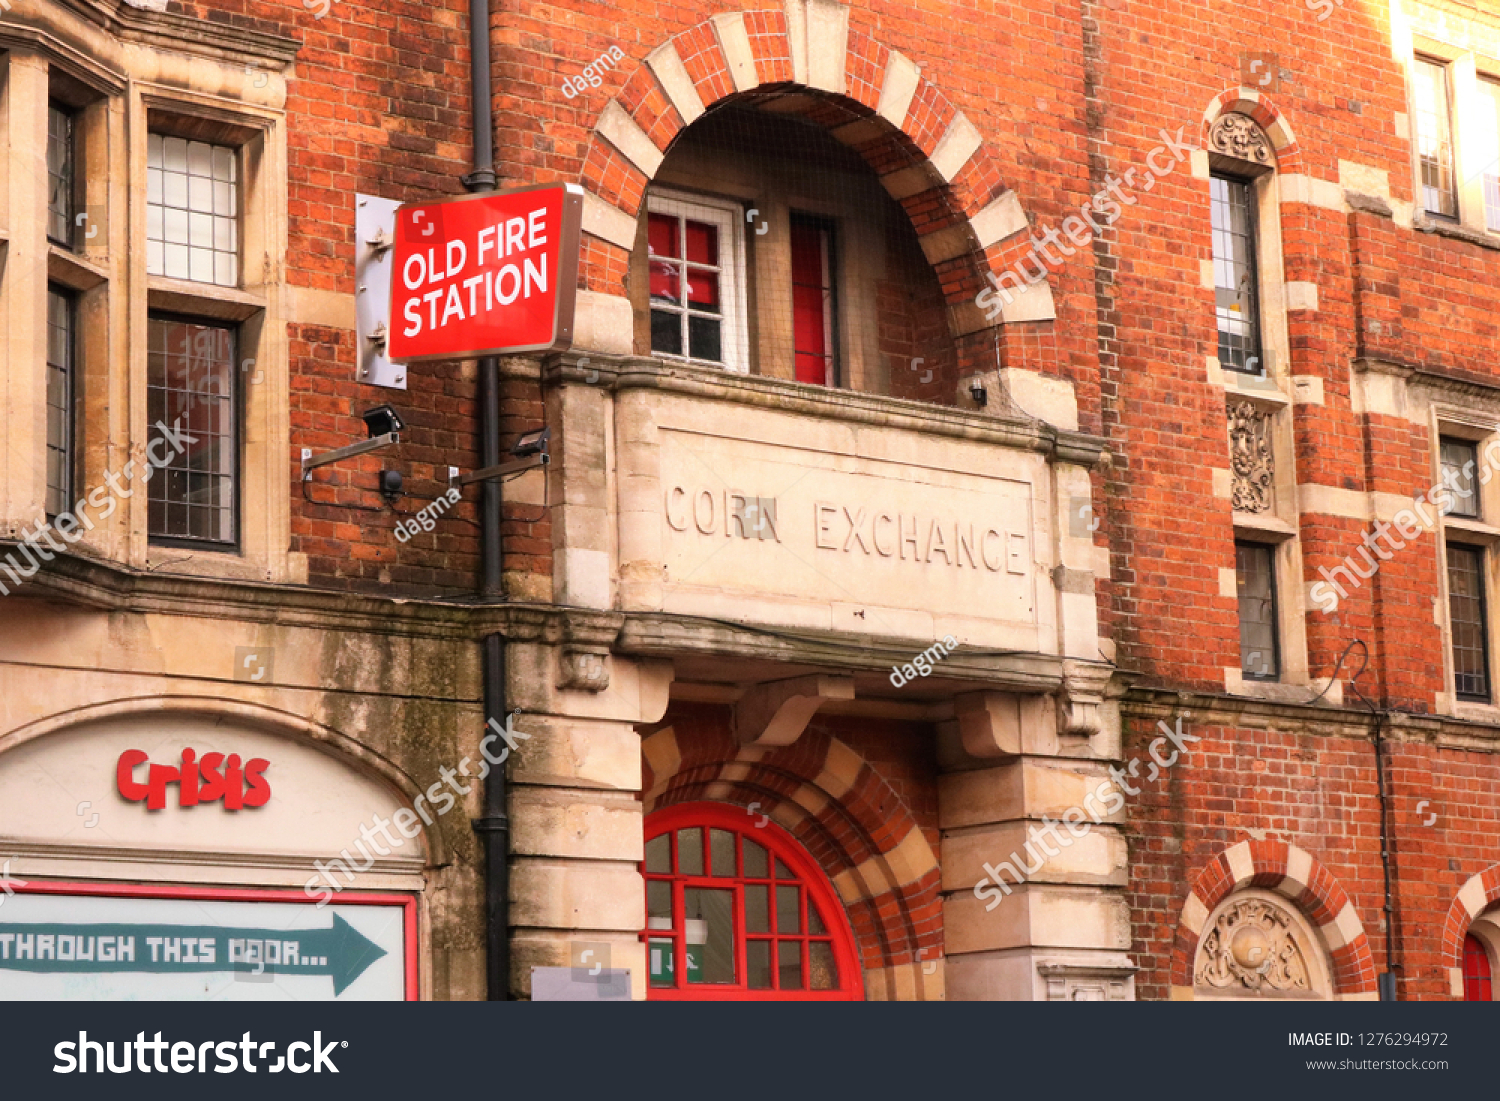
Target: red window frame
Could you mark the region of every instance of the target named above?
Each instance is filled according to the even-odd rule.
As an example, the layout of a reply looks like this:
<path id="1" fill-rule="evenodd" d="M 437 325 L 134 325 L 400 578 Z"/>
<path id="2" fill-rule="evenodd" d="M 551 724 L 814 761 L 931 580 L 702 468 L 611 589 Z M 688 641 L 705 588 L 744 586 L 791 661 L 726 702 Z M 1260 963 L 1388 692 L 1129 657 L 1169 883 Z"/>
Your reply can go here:
<path id="1" fill-rule="evenodd" d="M 713 871 L 707 829 L 722 829 L 765 847 L 772 868 L 778 859 L 792 872 L 803 889 L 798 938 L 804 946 L 802 961 L 803 982 L 810 979 L 808 942 L 827 939 L 831 946 L 838 975 L 835 990 L 760 990 L 747 987 L 746 939 L 764 939 L 758 934 L 747 935 L 745 927 L 743 856 L 738 855 L 734 877 L 679 874 L 675 842 L 673 846 L 673 871 L 669 874 L 647 873 L 644 859 L 639 866 L 646 881 L 669 881 L 672 885 L 673 931 L 646 929 L 639 934 L 649 954 L 651 941 L 672 940 L 674 960 L 686 960 L 686 933 L 684 921 L 684 889 L 694 887 L 734 891 L 733 919 L 736 982 L 687 984 L 687 966 L 674 968 L 675 987 L 654 986 L 647 980 L 648 1000 L 842 1001 L 863 999 L 863 976 L 853 936 L 843 904 L 824 872 L 796 839 L 771 821 L 744 808 L 715 803 L 699 802 L 676 805 L 653 813 L 645 821 L 645 842 L 682 829 L 703 828 L 705 872 Z M 810 934 L 805 912 L 808 904 L 816 904 L 827 934 Z M 772 953 L 772 972 L 777 971 L 777 957 Z"/>
<path id="2" fill-rule="evenodd" d="M 1485 944 L 1471 932 L 1465 936 L 1463 952 L 1463 984 L 1465 1001 L 1494 1001 L 1491 960 Z"/>

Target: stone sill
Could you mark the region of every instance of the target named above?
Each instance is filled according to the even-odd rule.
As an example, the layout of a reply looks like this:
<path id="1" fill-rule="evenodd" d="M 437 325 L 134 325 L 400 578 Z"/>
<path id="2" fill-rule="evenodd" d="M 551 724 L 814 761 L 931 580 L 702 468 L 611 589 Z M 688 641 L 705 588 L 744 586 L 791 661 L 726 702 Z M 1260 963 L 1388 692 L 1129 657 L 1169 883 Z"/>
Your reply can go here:
<path id="1" fill-rule="evenodd" d="M 1463 224 L 1446 222 L 1428 218 L 1422 218 L 1414 223 L 1413 228 L 1419 232 L 1461 240 L 1483 248 L 1500 251 L 1500 236 L 1490 233 L 1476 230 Z"/>

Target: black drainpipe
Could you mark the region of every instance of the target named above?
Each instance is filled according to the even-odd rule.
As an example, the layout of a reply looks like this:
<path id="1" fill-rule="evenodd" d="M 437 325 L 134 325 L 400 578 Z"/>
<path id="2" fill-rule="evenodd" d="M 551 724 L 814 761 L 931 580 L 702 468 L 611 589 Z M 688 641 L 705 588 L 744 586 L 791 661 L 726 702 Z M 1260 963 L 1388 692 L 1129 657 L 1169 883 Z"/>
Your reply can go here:
<path id="1" fill-rule="evenodd" d="M 491 768 L 485 780 L 483 816 L 472 823 L 485 845 L 487 1000 L 510 1000 L 509 892 L 509 839 L 507 771 L 503 765 Z M 467 190 L 478 192 L 495 190 L 489 26 L 489 0 L 470 0 L 470 34 L 473 170 L 462 179 Z M 498 478 L 480 482 L 481 598 L 487 601 L 503 600 L 501 526 L 502 490 Z M 500 462 L 499 370 L 497 356 L 478 360 L 478 423 L 480 468 L 492 467 Z M 492 722 L 503 729 L 507 712 L 504 636 L 494 632 L 482 639 L 483 707 L 487 735 Z"/>
<path id="2" fill-rule="evenodd" d="M 1384 880 L 1384 898 L 1386 970 L 1377 976 L 1380 1001 L 1398 1001 L 1396 973 L 1403 968 L 1399 958 L 1398 916 L 1393 901 L 1392 857 L 1395 850 L 1395 840 L 1389 821 L 1389 803 L 1385 775 L 1382 730 L 1385 717 L 1359 689 L 1356 682 L 1368 665 L 1368 649 L 1362 640 L 1354 639 L 1346 647 L 1335 666 L 1329 685 L 1313 702 L 1330 689 L 1345 659 L 1356 645 L 1361 649 L 1363 661 L 1359 669 L 1351 675 L 1348 682 L 1354 693 L 1371 714 L 1373 721 L 1372 739 L 1374 748 L 1380 821 L 1380 849 Z"/>

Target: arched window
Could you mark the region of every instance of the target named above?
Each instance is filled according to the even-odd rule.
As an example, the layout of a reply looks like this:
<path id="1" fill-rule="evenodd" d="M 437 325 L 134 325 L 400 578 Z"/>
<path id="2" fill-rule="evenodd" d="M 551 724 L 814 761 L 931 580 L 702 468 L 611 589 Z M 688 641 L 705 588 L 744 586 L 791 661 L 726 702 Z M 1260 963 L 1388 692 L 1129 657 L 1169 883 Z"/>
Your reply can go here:
<path id="1" fill-rule="evenodd" d="M 1487 948 L 1478 937 L 1471 933 L 1465 936 L 1463 958 L 1463 985 L 1465 1001 L 1493 1001 L 1492 967 Z"/>
<path id="2" fill-rule="evenodd" d="M 855 1000 L 862 998 L 862 980 L 851 930 L 843 908 L 827 877 L 797 841 L 762 815 L 724 804 L 692 803 L 657 811 L 647 819 L 644 872 L 647 894 L 648 997 L 654 1000 Z"/>

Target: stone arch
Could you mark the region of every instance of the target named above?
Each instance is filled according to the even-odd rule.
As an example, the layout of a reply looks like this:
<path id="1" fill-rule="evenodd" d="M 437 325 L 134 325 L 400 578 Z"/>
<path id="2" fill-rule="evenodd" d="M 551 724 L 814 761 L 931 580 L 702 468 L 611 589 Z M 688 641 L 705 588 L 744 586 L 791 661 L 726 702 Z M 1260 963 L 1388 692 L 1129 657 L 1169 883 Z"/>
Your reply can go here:
<path id="1" fill-rule="evenodd" d="M 1230 895 L 1243 888 L 1254 887 L 1285 897 L 1317 928 L 1332 961 L 1332 986 L 1336 999 L 1367 1000 L 1376 997 L 1376 974 L 1370 946 L 1357 913 L 1338 880 L 1308 852 L 1283 841 L 1250 841 L 1234 844 L 1209 861 L 1196 878 L 1184 904 L 1171 959 L 1171 990 L 1173 999 L 1192 1000 L 1194 992 L 1193 968 L 1199 943 L 1206 930 L 1209 917 Z"/>
<path id="2" fill-rule="evenodd" d="M 1247 116 L 1259 126 L 1274 150 L 1276 161 L 1274 168 L 1281 174 L 1305 173 L 1304 157 L 1289 122 L 1268 95 L 1255 89 L 1246 87 L 1234 87 L 1225 90 L 1211 100 L 1203 113 L 1202 139 L 1206 147 L 1209 134 L 1217 120 L 1228 114 L 1239 114 Z"/>
<path id="3" fill-rule="evenodd" d="M 1463 996 L 1462 962 L 1464 938 L 1477 918 L 1500 901 L 1500 864 L 1494 864 L 1469 878 L 1458 892 L 1448 911 L 1443 928 L 1442 942 L 1444 957 L 1448 962 L 1451 990 L 1458 998 Z"/>
<path id="4" fill-rule="evenodd" d="M 716 105 L 796 91 L 816 97 L 803 117 L 820 124 L 860 155 L 907 214 L 943 289 L 955 341 L 979 348 L 997 323 L 1055 319 L 1051 290 L 1045 279 L 1020 295 L 992 323 L 974 301 L 992 273 L 1004 272 L 1026 253 L 1028 218 L 1016 194 L 1007 188 L 975 125 L 907 58 L 853 25 L 848 6 L 835 0 L 787 0 L 784 9 L 720 13 L 658 45 L 627 77 L 596 118 L 579 180 L 584 188 L 582 290 L 618 298 L 646 189 L 676 137 Z"/>
<path id="5" fill-rule="evenodd" d="M 874 768 L 848 745 L 813 728 L 786 747 L 741 747 L 728 730 L 694 726 L 691 739 L 680 739 L 673 725 L 651 732 L 643 741 L 643 779 L 645 812 L 685 802 L 706 801 L 742 806 L 750 816 L 766 815 L 804 846 L 829 877 L 846 908 L 861 956 L 867 997 L 876 1000 L 941 998 L 942 910 L 938 858 L 905 804 Z"/>
<path id="6" fill-rule="evenodd" d="M 125 698 L 68 709 L 33 721 L 0 735 L 0 758 L 9 751 L 49 735 L 111 719 L 170 713 L 187 716 L 196 715 L 212 720 L 231 720 L 313 747 L 351 769 L 379 779 L 412 802 L 424 790 L 394 763 L 340 731 L 287 711 L 247 701 L 184 695 L 154 695 Z M 451 861 L 440 829 L 422 830 L 428 866 L 444 865 Z"/>

